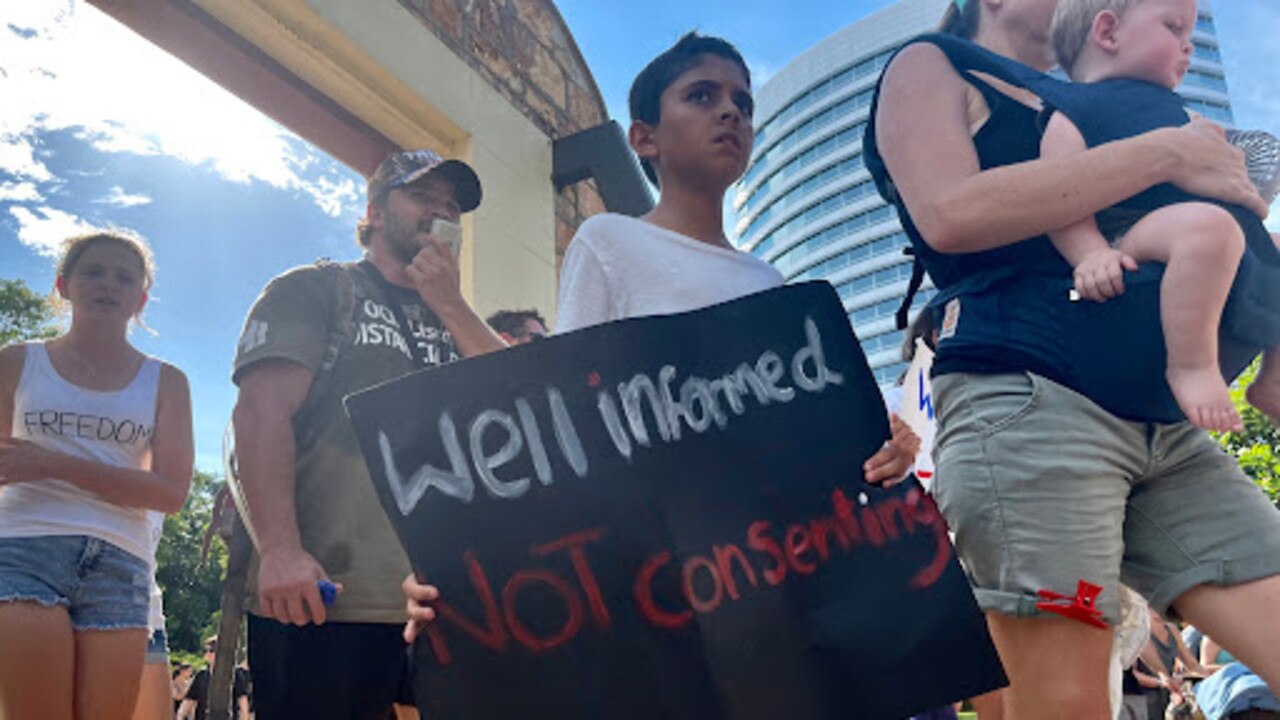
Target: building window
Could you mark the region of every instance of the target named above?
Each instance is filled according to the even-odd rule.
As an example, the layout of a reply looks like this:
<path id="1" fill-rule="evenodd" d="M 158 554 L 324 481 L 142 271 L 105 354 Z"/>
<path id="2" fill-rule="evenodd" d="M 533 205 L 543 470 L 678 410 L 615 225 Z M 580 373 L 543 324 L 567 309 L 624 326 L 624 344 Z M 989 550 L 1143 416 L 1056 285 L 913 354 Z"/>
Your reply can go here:
<path id="1" fill-rule="evenodd" d="M 775 240 L 782 239 L 794 233 L 798 228 L 816 221 L 840 208 L 874 195 L 877 191 L 873 181 L 867 180 L 816 202 L 787 220 L 770 232 L 761 244 L 768 240 L 771 246 Z"/>
<path id="2" fill-rule="evenodd" d="M 839 178 L 850 176 L 864 167 L 862 154 L 848 158 L 824 169 L 777 198 L 768 205 L 755 217 L 742 234 L 748 237 L 765 224 L 773 216 L 775 211 L 780 213 L 802 200 L 814 190 Z"/>
<path id="3" fill-rule="evenodd" d="M 1194 57 L 1218 63 L 1221 64 L 1221 55 L 1219 49 L 1216 47 L 1205 45 L 1198 43 L 1194 43 Z"/>
<path id="4" fill-rule="evenodd" d="M 876 335 L 861 341 L 860 343 L 865 355 L 869 357 L 879 352 L 895 349 L 900 349 L 905 339 L 905 331 L 901 330 L 896 330 Z"/>
<path id="5" fill-rule="evenodd" d="M 889 50 L 836 72 L 815 84 L 791 101 L 772 117 L 762 124 L 756 132 L 756 142 L 762 144 L 770 133 L 818 102 L 857 80 L 878 73 L 884 66 L 895 50 Z"/>
<path id="6" fill-rule="evenodd" d="M 894 209 L 888 206 L 881 206 L 867 211 L 825 228 L 785 251 L 773 260 L 775 266 L 795 267 L 809 254 L 844 237 L 897 217 Z M 752 250 L 753 254 L 760 256 L 772 246 L 775 235 L 771 233 L 760 245 L 769 245 L 763 249 L 759 246 Z"/>
<path id="7" fill-rule="evenodd" d="M 773 185 L 788 180 L 815 162 L 824 159 L 835 152 L 851 145 L 860 148 L 866 123 L 859 123 L 825 138 L 796 156 L 767 176 L 764 181 L 753 190 L 743 206 L 743 213 L 748 212 L 759 201 L 765 198 Z"/>
<path id="8" fill-rule="evenodd" d="M 1235 123 L 1229 107 L 1215 103 L 1196 99 L 1187 99 L 1186 106 L 1190 109 L 1209 119 L 1230 125 Z"/>
<path id="9" fill-rule="evenodd" d="M 881 319 L 895 316 L 902 303 L 902 298 L 890 298 L 855 310 L 848 313 L 848 317 L 855 328 L 866 325 Z M 921 289 L 914 298 L 911 307 L 911 312 L 917 311 L 928 303 L 938 292 L 934 289 Z"/>
<path id="10" fill-rule="evenodd" d="M 862 108 L 869 106 L 875 89 L 868 89 L 847 98 L 815 115 L 797 126 L 755 160 L 742 181 L 749 184 L 764 168 L 787 152 L 835 121 L 844 118 Z"/>
<path id="11" fill-rule="evenodd" d="M 1211 89 L 1224 93 L 1228 91 L 1227 84 L 1223 76 L 1193 69 L 1187 71 L 1182 81 L 1183 85 L 1187 85 Z"/>
<path id="12" fill-rule="evenodd" d="M 822 261 L 787 279 L 795 282 L 826 277 L 839 270 L 865 260 L 891 253 L 899 253 L 909 242 L 904 233 L 896 232 L 889 235 L 865 242 Z"/>
<path id="13" fill-rule="evenodd" d="M 846 299 L 856 294 L 891 285 L 898 282 L 907 280 L 911 277 L 912 264 L 908 262 L 866 274 L 842 283 L 835 288 L 842 299 Z"/>

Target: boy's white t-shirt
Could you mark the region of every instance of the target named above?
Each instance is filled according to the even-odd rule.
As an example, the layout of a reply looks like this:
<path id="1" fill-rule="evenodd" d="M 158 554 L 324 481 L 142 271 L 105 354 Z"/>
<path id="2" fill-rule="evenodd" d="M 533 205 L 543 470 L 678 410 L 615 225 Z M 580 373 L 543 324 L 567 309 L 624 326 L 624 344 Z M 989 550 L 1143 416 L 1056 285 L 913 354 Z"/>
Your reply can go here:
<path id="1" fill-rule="evenodd" d="M 611 213 L 591 217 L 582 224 L 566 252 L 561 270 L 556 332 L 561 333 L 611 321 L 639 316 L 672 314 L 699 309 L 783 285 L 784 279 L 776 269 L 749 253 L 705 243 L 636 218 Z"/>

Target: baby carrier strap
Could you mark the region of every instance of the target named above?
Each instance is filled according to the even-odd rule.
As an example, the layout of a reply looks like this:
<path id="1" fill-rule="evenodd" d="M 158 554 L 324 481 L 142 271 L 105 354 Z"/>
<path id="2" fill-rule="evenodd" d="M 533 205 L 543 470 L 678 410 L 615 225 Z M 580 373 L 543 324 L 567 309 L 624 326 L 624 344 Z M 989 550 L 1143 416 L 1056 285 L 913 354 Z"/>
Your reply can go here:
<path id="1" fill-rule="evenodd" d="M 988 106 L 994 108 L 1002 102 L 1016 102 L 977 75 L 981 73 L 1008 83 L 1016 87 L 1032 90 L 1043 81 L 1059 82 L 1031 68 L 992 52 L 964 39 L 940 33 L 927 33 L 908 40 L 894 55 L 913 44 L 929 43 L 940 49 L 963 79 L 981 93 Z M 875 91 L 864 137 L 864 153 L 865 163 L 880 194 L 890 205 L 901 206 L 901 200 L 875 143 L 875 127 L 880 89 L 879 82 Z M 908 288 L 895 315 L 895 321 L 899 330 L 906 327 L 911 307 L 926 274 L 926 270 L 918 252 L 909 249 L 906 253 L 913 256 L 912 273 Z M 1016 273 L 1012 268 L 992 267 L 990 278 L 968 278 L 964 285 L 989 285 Z M 932 304 L 936 306 L 943 300 L 956 294 L 940 288 L 939 296 Z"/>

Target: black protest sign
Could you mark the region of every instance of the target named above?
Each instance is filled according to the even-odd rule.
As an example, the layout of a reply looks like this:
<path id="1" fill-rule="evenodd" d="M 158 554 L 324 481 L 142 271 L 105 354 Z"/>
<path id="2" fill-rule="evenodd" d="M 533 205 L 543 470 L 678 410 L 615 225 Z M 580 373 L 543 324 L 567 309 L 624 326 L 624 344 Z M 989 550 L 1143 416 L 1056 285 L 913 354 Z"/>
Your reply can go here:
<path id="1" fill-rule="evenodd" d="M 882 400 L 831 286 L 815 283 L 783 288 L 693 313 L 617 322 L 412 375 L 347 398 L 376 488 L 419 577 L 441 587 L 439 618 L 417 644 L 417 692 L 424 718 L 896 718 L 996 688 L 1005 678 L 934 504 L 912 481 L 887 491 L 863 485 L 861 465 L 889 436 Z"/>

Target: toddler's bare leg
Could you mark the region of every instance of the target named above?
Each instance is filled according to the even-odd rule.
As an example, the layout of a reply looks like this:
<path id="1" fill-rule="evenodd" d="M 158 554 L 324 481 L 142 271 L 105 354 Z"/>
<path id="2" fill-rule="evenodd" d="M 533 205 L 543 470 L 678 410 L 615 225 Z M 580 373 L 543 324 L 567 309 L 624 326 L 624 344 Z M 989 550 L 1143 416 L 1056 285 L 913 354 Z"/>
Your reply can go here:
<path id="1" fill-rule="evenodd" d="M 1280 348 L 1272 348 L 1264 354 L 1261 368 L 1254 381 L 1246 391 L 1246 397 L 1249 403 L 1270 418 L 1273 422 L 1280 423 Z"/>
<path id="2" fill-rule="evenodd" d="M 1280 348 L 1272 348 L 1264 354 L 1260 371 L 1246 393 L 1246 397 L 1251 405 L 1262 412 L 1275 422 L 1280 423 Z M 1280 248 L 1280 234 L 1272 233 L 1272 239 Z"/>
<path id="3" fill-rule="evenodd" d="M 1139 221 L 1118 243 L 1118 248 L 1137 259 L 1164 262 L 1166 269 L 1161 288 L 1161 314 L 1168 354 L 1167 378 L 1178 404 L 1193 424 L 1210 430 L 1225 431 L 1242 429 L 1242 421 L 1232 402 L 1218 363 L 1218 328 L 1224 305 L 1244 250 L 1243 232 L 1232 216 L 1220 207 L 1206 203 L 1190 202 L 1168 206 L 1152 212 Z"/>

